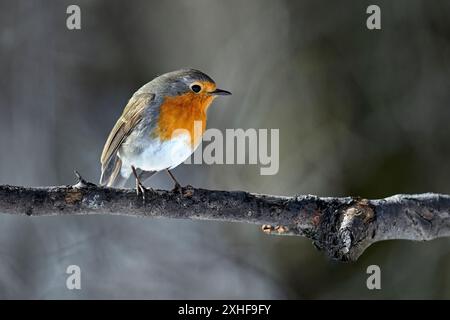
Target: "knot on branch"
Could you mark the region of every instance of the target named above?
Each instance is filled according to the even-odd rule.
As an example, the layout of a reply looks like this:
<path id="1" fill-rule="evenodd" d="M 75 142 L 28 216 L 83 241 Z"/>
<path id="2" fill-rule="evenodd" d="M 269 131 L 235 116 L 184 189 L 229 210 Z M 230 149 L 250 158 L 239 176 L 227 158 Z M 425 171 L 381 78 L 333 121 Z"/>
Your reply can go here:
<path id="1" fill-rule="evenodd" d="M 92 187 L 98 187 L 93 183 L 89 182 L 85 180 L 77 170 L 74 170 L 74 173 L 77 178 L 77 184 L 73 185 L 74 188 L 80 189 Z"/>
<path id="2" fill-rule="evenodd" d="M 344 261 L 355 261 L 370 244 L 372 244 L 375 233 L 374 223 L 375 217 L 375 211 L 369 200 L 365 199 L 356 199 L 352 198 L 348 204 L 337 203 L 324 207 L 322 217 L 314 237 L 314 244 L 318 249 L 326 251 L 329 256 L 337 260 Z"/>

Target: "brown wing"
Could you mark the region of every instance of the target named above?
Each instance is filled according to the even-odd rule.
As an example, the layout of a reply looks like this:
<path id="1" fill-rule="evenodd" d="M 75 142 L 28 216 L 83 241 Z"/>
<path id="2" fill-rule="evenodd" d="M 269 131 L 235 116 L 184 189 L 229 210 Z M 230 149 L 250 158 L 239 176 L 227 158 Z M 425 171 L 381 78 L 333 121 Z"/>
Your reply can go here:
<path id="1" fill-rule="evenodd" d="M 150 105 L 150 104 L 154 98 L 154 94 L 139 94 L 131 98 L 125 108 L 123 113 L 112 130 L 105 144 L 101 157 L 102 170 L 107 165 L 112 156 L 114 156 L 125 139 L 142 119 L 143 113 Z"/>

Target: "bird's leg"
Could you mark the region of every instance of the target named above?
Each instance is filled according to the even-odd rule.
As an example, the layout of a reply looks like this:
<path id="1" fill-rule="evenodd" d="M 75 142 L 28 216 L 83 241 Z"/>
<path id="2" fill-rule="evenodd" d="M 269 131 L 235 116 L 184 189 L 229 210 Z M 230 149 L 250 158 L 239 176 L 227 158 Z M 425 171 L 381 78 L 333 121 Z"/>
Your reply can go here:
<path id="1" fill-rule="evenodd" d="M 136 184 L 136 192 L 138 196 L 139 196 L 141 192 L 144 201 L 146 200 L 145 195 L 146 190 L 147 190 L 140 180 L 138 175 L 134 166 L 131 166 L 133 174 L 135 178 Z"/>
<path id="2" fill-rule="evenodd" d="M 166 169 L 167 172 L 173 181 L 174 181 L 175 185 L 173 191 L 177 191 L 181 192 L 182 191 L 182 187 L 181 186 L 174 176 L 169 169 Z"/>

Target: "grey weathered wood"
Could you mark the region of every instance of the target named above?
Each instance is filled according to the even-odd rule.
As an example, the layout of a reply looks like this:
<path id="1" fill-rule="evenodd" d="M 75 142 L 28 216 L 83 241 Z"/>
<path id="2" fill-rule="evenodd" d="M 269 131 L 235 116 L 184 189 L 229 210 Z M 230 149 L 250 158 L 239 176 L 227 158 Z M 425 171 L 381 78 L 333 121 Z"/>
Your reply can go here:
<path id="1" fill-rule="evenodd" d="M 34 216 L 106 214 L 225 221 L 250 223 L 264 225 L 263 230 L 268 233 L 282 235 L 299 235 L 312 239 L 317 248 L 326 251 L 330 257 L 343 261 L 356 260 L 368 246 L 379 241 L 391 239 L 428 240 L 450 235 L 450 196 L 430 193 L 415 195 L 397 195 L 384 199 L 372 200 L 350 197 L 336 198 L 328 197 L 304 196 L 288 197 L 256 194 L 240 191 L 221 191 L 192 188 L 184 188 L 183 193 L 159 190 L 148 191 L 145 203 L 133 190 L 106 188 L 87 183 L 80 177 L 80 182 L 74 186 L 66 186 L 35 188 L 4 185 L 0 187 L 0 213 Z"/>

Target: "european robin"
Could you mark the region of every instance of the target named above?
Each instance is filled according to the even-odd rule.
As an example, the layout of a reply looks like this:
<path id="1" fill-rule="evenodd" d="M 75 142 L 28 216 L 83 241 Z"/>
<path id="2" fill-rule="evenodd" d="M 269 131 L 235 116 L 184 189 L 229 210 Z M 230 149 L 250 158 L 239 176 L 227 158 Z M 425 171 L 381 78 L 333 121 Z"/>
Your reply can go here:
<path id="1" fill-rule="evenodd" d="M 206 127 L 207 111 L 213 100 L 219 95 L 228 95 L 232 93 L 217 88 L 215 82 L 207 75 L 200 71 L 192 69 L 185 69 L 167 73 L 157 77 L 137 90 L 128 102 L 123 112 L 108 137 L 101 156 L 102 171 L 100 183 L 107 186 L 123 187 L 132 173 L 136 180 L 136 189 L 139 195 L 140 191 L 145 195 L 145 189 L 143 182 L 157 172 L 165 170 L 174 181 L 176 189 L 180 189 L 180 185 L 170 171 L 186 160 L 195 150 L 201 142 L 201 138 Z M 196 122 L 201 123 L 200 132 L 194 132 Z"/>

